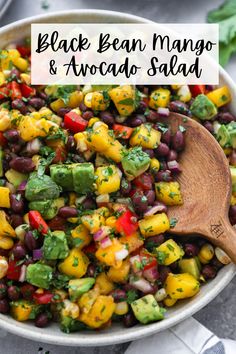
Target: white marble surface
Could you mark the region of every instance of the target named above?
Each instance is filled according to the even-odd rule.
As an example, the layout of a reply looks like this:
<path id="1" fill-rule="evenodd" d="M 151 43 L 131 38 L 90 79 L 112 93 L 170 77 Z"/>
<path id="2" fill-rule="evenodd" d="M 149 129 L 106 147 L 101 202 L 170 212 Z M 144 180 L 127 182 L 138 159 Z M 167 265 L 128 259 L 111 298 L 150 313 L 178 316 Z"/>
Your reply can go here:
<path id="1" fill-rule="evenodd" d="M 16 20 L 42 13 L 69 9 L 79 9 L 92 8 L 112 10 L 131 13 L 151 19 L 161 23 L 169 22 L 170 23 L 180 22 L 185 23 L 196 23 L 205 21 L 207 11 L 219 5 L 223 0 L 200 0 L 196 1 L 188 0 L 128 0 L 101 0 L 48 0 L 49 6 L 48 10 L 42 9 L 42 0 L 14 0 L 8 11 L 0 21 L 1 26 L 5 25 Z M 236 303 L 235 299 L 236 287 L 236 279 L 234 279 L 219 296 L 198 313 L 194 316 L 201 322 L 214 332 L 220 337 L 227 337 L 232 339 L 236 339 Z M 124 353 L 127 344 L 96 348 L 67 348 L 38 343 L 29 341 L 10 334 L 6 335 L 0 331 L 0 353 L 9 354 L 33 354 L 37 353 L 44 354 L 48 351 L 52 354 L 101 354 L 119 354 Z M 226 69 L 236 82 L 236 55 L 230 62 Z M 42 347 L 42 352 L 37 350 Z"/>

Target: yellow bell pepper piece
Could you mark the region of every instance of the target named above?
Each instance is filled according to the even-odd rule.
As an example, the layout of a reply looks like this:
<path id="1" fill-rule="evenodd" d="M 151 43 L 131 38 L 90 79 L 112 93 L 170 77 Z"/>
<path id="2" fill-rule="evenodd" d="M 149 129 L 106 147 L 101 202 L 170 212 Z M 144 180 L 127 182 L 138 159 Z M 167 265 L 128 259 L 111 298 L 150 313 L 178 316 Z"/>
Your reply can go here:
<path id="1" fill-rule="evenodd" d="M 156 196 L 158 200 L 164 203 L 164 204 L 172 206 L 173 205 L 181 205 L 184 203 L 183 202 L 180 190 L 180 186 L 178 182 L 156 182 L 155 185 Z"/>
<path id="2" fill-rule="evenodd" d="M 121 162 L 122 158 L 122 152 L 125 150 L 123 146 L 118 140 L 113 140 L 115 141 L 111 141 L 109 146 L 103 153 L 103 154 L 105 157 L 114 161 L 117 163 Z"/>
<path id="3" fill-rule="evenodd" d="M 11 314 L 14 319 L 21 322 L 26 321 L 29 319 L 30 315 L 33 310 L 35 306 L 35 305 L 29 302 L 24 300 L 19 300 L 21 301 L 16 301 L 11 303 L 10 305 L 11 309 Z"/>
<path id="4" fill-rule="evenodd" d="M 91 108 L 96 111 L 101 111 L 106 110 L 109 105 L 109 99 L 106 99 L 103 94 L 102 92 L 94 92 L 92 93 L 91 104 Z"/>
<path id="5" fill-rule="evenodd" d="M 96 172 L 95 171 L 97 190 L 98 194 L 107 194 L 115 192 L 119 190 L 120 186 L 120 182 L 121 178 L 119 169 L 114 165 L 110 165 L 108 166 L 97 167 Z"/>
<path id="6" fill-rule="evenodd" d="M 207 96 L 218 108 L 227 104 L 231 101 L 232 98 L 231 93 L 227 85 L 222 87 L 218 88 L 208 93 Z"/>
<path id="7" fill-rule="evenodd" d="M 57 114 L 60 109 L 65 107 L 66 106 L 63 100 L 59 98 L 60 99 L 58 99 L 54 101 L 50 104 L 51 109 L 55 112 L 56 112 Z"/>
<path id="8" fill-rule="evenodd" d="M 179 299 L 183 299 L 191 297 L 195 295 L 199 292 L 200 288 L 200 285 L 196 278 L 189 274 L 188 273 L 176 274 L 169 273 L 166 280 L 165 285 L 165 289 L 167 294 L 170 298 L 178 300 Z"/>
<path id="9" fill-rule="evenodd" d="M 152 128 L 150 124 L 143 124 L 141 125 L 135 129 L 129 141 L 131 146 L 142 146 L 143 148 L 152 149 L 156 148 L 160 143 L 161 136 L 160 132 Z"/>
<path id="10" fill-rule="evenodd" d="M 109 246 L 104 249 L 99 247 L 95 254 L 97 259 L 102 263 L 106 264 L 106 265 L 115 267 L 116 268 L 120 268 L 122 265 L 122 261 L 116 259 L 116 257 L 115 253 L 122 250 L 123 249 L 123 245 L 120 243 L 118 239 L 114 238 L 112 240 L 112 245 Z"/>
<path id="11" fill-rule="evenodd" d="M 116 306 L 112 297 L 112 296 L 99 295 L 95 301 L 89 313 L 82 313 L 79 318 L 79 320 L 87 325 L 92 328 L 98 328 L 100 327 L 107 322 L 111 317 L 115 310 Z"/>
<path id="12" fill-rule="evenodd" d="M 177 299 L 173 299 L 168 296 L 169 297 L 166 297 L 163 301 L 163 302 L 166 307 L 170 307 L 174 306 L 177 301 Z"/>
<path id="13" fill-rule="evenodd" d="M 92 241 L 92 237 L 89 233 L 87 228 L 82 224 L 81 224 L 76 227 L 76 228 L 71 231 L 71 234 L 74 239 L 78 239 L 78 241 L 80 241 L 76 247 L 77 248 L 81 249 L 87 245 Z"/>
<path id="14" fill-rule="evenodd" d="M 1 65 L 1 69 L 2 71 L 6 70 L 10 70 L 10 68 L 12 65 L 13 62 L 14 66 L 16 61 L 19 57 L 20 59 L 20 54 L 18 50 L 14 49 L 11 49 L 7 50 L 3 50 L 1 53 L 1 62 L 0 60 Z"/>
<path id="15" fill-rule="evenodd" d="M 28 61 L 25 59 L 20 57 L 18 58 L 17 58 L 13 61 L 15 66 L 21 71 L 24 72 L 28 69 Z"/>
<path id="16" fill-rule="evenodd" d="M 100 294 L 105 295 L 109 294 L 115 287 L 113 282 L 111 281 L 105 273 L 106 272 L 101 272 L 96 278 L 95 286 L 98 286 Z"/>
<path id="17" fill-rule="evenodd" d="M 160 253 L 162 256 L 163 254 L 163 260 L 162 264 L 167 265 L 169 265 L 173 263 L 183 257 L 184 253 L 183 249 L 172 239 L 169 239 L 156 248 L 157 254 Z"/>
<path id="18" fill-rule="evenodd" d="M 134 251 L 142 246 L 144 242 L 141 236 L 138 232 L 136 232 L 128 236 L 125 236 L 125 235 L 119 238 L 119 240 L 127 249 L 129 253 L 135 252 Z"/>
<path id="19" fill-rule="evenodd" d="M 3 208 L 10 208 L 10 192 L 9 188 L 5 187 L 0 187 L 0 207 Z"/>
<path id="20" fill-rule="evenodd" d="M 6 82 L 5 79 L 5 74 L 4 76 L 3 72 L 0 72 L 0 86 L 1 86 Z"/>
<path id="21" fill-rule="evenodd" d="M 7 220 L 6 215 L 6 213 L 4 211 L 0 210 L 0 237 L 8 236 L 9 237 L 16 237 L 16 235 L 15 231 Z"/>
<path id="22" fill-rule="evenodd" d="M 76 278 L 80 278 L 86 273 L 89 262 L 89 260 L 85 254 L 79 249 L 77 248 L 73 248 L 72 250 L 71 248 L 69 255 L 60 263 L 58 267 L 59 271 L 66 275 L 71 276 Z"/>
<path id="23" fill-rule="evenodd" d="M 79 306 L 76 304 L 67 299 L 66 298 L 63 302 L 63 307 L 61 311 L 61 315 L 64 317 L 68 316 L 69 317 L 74 318 L 72 319 L 77 319 L 79 317 L 80 311 Z"/>
<path id="24" fill-rule="evenodd" d="M 81 218 L 82 223 L 90 232 L 90 233 L 94 234 L 95 233 L 99 230 L 101 226 L 105 225 L 105 218 L 97 213 L 92 213 L 94 214 L 83 215 Z"/>
<path id="25" fill-rule="evenodd" d="M 130 264 L 128 259 L 127 259 L 123 261 L 121 267 L 119 268 L 110 267 L 109 272 L 108 270 L 107 276 L 110 280 L 116 283 L 126 283 L 127 281 L 130 269 Z"/>
<path id="26" fill-rule="evenodd" d="M 109 91 L 109 95 L 111 99 L 114 103 L 120 115 L 125 116 L 129 116 L 135 109 L 135 89 L 130 85 L 123 85 L 125 86 L 120 86 L 113 89 Z"/>
<path id="27" fill-rule="evenodd" d="M 88 314 L 92 308 L 92 307 L 99 295 L 99 288 L 97 287 L 98 288 L 94 288 L 85 293 L 79 298 L 78 303 L 82 313 L 84 314 Z"/>
<path id="28" fill-rule="evenodd" d="M 6 237 L 0 237 L 0 248 L 3 249 L 8 250 L 12 248 L 14 244 L 13 239 L 9 237 L 5 236 Z"/>
<path id="29" fill-rule="evenodd" d="M 169 220 L 166 214 L 165 213 L 161 213 L 159 214 L 153 215 L 140 220 L 139 221 L 139 228 L 142 235 L 146 237 L 153 236 L 164 232 L 170 229 L 170 225 Z"/>
<path id="30" fill-rule="evenodd" d="M 152 158 L 150 162 L 150 169 L 154 171 L 159 171 L 160 167 L 160 163 L 158 159 L 154 158 Z"/>
<path id="31" fill-rule="evenodd" d="M 98 152 L 103 152 L 109 148 L 110 147 L 111 137 L 109 134 L 108 128 L 104 125 L 102 124 L 95 130 L 91 130 L 93 131 L 86 132 L 86 142 L 88 147 Z"/>
<path id="32" fill-rule="evenodd" d="M 74 108 L 78 107 L 83 100 L 83 95 L 82 91 L 75 91 L 70 94 L 69 99 L 68 106 L 73 109 Z"/>
<path id="33" fill-rule="evenodd" d="M 170 97 L 171 93 L 170 90 L 162 88 L 159 88 L 151 93 L 149 103 L 149 107 L 153 109 L 157 109 L 159 107 L 167 107 L 170 101 Z"/>
<path id="34" fill-rule="evenodd" d="M 110 226 L 110 227 L 115 229 L 117 220 L 115 216 L 110 216 L 112 217 L 108 217 L 105 222 L 106 224 L 106 226 Z"/>

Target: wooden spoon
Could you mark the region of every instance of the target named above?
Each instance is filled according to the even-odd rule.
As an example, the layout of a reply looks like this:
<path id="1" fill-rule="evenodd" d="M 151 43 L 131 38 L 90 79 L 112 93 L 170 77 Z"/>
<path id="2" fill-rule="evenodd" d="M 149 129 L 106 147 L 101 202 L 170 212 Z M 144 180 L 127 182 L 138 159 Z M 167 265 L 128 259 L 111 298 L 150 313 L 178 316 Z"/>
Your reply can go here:
<path id="1" fill-rule="evenodd" d="M 224 250 L 235 264 L 236 262 L 236 231 L 230 224 L 228 217 L 232 187 L 230 171 L 228 162 L 222 149 L 215 139 L 204 127 L 194 120 L 180 114 L 175 113 L 171 113 L 167 120 L 173 133 L 177 131 L 180 125 L 186 129 L 185 133 L 185 150 L 181 152 L 179 161 L 182 171 L 177 178 L 180 185 L 184 203 L 182 206 L 177 206 L 169 207 L 168 216 L 171 218 L 176 218 L 177 222 L 170 232 L 180 235 L 199 234 Z"/>

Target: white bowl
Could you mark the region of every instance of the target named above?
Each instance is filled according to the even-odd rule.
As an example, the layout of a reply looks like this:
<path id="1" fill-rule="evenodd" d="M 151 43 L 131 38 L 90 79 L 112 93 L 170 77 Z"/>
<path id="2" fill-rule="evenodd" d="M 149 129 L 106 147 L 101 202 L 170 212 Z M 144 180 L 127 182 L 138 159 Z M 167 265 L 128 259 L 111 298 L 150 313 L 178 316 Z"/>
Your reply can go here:
<path id="1" fill-rule="evenodd" d="M 121 325 L 115 324 L 109 329 L 100 331 L 84 331 L 76 333 L 66 334 L 61 331 L 56 323 L 47 328 L 41 329 L 34 326 L 35 324 L 18 322 L 10 317 L 4 315 L 0 315 L 0 327 L 14 334 L 34 340 L 60 345 L 71 346 L 93 346 L 110 345 L 135 340 L 164 330 L 174 325 L 192 315 L 208 304 L 212 300 L 222 291 L 234 276 L 236 269 L 235 265 L 231 264 L 221 269 L 216 278 L 211 281 L 202 287 L 200 293 L 192 299 L 180 303 L 176 306 L 168 310 L 165 319 L 162 321 L 143 326 L 141 324 L 131 328 L 125 328 Z M 30 24 L 33 23 L 94 23 L 144 23 L 151 22 L 143 18 L 124 13 L 100 10 L 76 10 L 54 13 L 25 19 L 6 26 L 0 29 L 0 42 L 2 47 L 30 35 Z M 236 93 L 235 84 L 224 70 L 220 67 L 220 84 L 227 84 L 233 95 L 233 100 L 232 109 L 236 114 Z"/>

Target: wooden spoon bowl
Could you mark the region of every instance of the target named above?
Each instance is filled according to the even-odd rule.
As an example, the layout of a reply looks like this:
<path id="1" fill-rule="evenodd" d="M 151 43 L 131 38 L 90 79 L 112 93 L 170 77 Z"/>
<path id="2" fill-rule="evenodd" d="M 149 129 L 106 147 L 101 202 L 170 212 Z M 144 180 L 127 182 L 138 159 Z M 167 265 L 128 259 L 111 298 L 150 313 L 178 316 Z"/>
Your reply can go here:
<path id="1" fill-rule="evenodd" d="M 231 226 L 228 216 L 232 188 L 230 171 L 228 162 L 222 149 L 215 139 L 204 127 L 194 120 L 180 114 L 175 113 L 171 113 L 167 120 L 172 132 L 175 133 L 180 125 L 186 129 L 185 134 L 186 147 L 184 151 L 180 153 L 180 164 L 182 172 L 178 175 L 177 179 L 180 184 L 184 205 L 169 207 L 168 216 L 171 218 L 176 218 L 177 222 L 170 232 L 181 236 L 193 234 L 197 234 L 202 236 L 223 249 L 229 256 L 234 263 L 236 263 L 236 230 Z"/>

